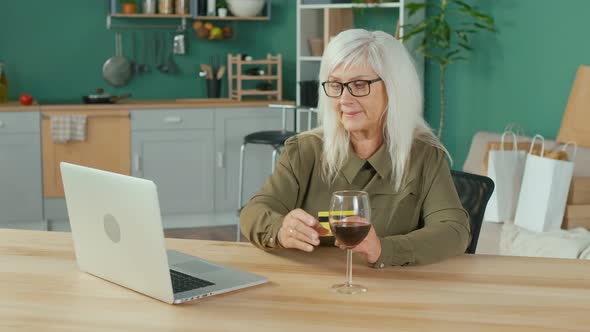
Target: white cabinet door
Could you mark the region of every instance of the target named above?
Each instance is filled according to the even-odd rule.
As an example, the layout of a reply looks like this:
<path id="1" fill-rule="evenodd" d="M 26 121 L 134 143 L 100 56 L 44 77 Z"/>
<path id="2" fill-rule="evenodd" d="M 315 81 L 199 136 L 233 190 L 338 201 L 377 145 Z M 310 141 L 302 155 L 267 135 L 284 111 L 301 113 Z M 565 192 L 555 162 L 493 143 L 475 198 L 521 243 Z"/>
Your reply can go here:
<path id="1" fill-rule="evenodd" d="M 31 224 L 40 226 L 43 218 L 41 166 L 40 120 L 38 112 L 25 112 L 21 113 L 11 112 L 0 112 L 0 227 L 30 228 Z"/>
<path id="2" fill-rule="evenodd" d="M 258 108 L 240 108 L 236 109 L 216 109 L 215 114 L 215 139 L 216 157 L 215 180 L 216 194 L 215 199 L 217 211 L 238 210 L 239 164 L 240 148 L 243 142 L 244 136 L 253 132 L 267 130 L 280 130 L 282 126 L 282 114 L 280 109 Z M 244 203 L 248 201 L 260 188 L 272 173 L 271 160 L 273 150 L 271 146 L 249 144 L 246 149 L 244 180 Z M 287 119 L 291 119 L 290 115 Z"/>

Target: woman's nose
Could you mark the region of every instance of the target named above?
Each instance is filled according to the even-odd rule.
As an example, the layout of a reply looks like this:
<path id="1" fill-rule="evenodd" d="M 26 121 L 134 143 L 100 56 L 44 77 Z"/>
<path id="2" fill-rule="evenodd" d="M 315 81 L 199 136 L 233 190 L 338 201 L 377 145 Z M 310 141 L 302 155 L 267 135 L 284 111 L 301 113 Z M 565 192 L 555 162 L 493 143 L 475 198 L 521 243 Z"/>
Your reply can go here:
<path id="1" fill-rule="evenodd" d="M 342 104 L 350 102 L 354 100 L 355 98 L 350 92 L 348 88 L 346 87 L 344 87 L 343 91 L 340 97 L 340 103 Z"/>

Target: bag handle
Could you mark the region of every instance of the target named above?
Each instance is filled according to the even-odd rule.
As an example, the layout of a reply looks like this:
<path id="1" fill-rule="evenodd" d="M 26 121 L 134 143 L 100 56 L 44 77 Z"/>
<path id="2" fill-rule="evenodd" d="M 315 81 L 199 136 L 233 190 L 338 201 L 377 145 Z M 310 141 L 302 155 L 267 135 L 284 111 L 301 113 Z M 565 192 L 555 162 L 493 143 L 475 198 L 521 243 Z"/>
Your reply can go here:
<path id="1" fill-rule="evenodd" d="M 571 157 L 570 161 L 574 161 L 576 157 L 577 153 L 577 143 L 574 141 L 569 141 L 563 145 L 561 149 L 561 150 L 566 151 L 567 147 L 571 145 L 572 145 L 574 149 L 573 152 L 572 159 Z"/>
<path id="2" fill-rule="evenodd" d="M 503 151 L 504 151 L 504 146 L 505 136 L 508 134 L 512 135 L 513 141 L 513 150 L 516 151 L 517 151 L 517 140 L 516 135 L 513 131 L 509 130 L 508 130 L 504 132 L 501 137 L 501 145 L 500 150 Z"/>
<path id="3" fill-rule="evenodd" d="M 531 142 L 531 146 L 529 150 L 529 154 L 532 154 L 533 148 L 535 144 L 534 144 L 536 139 L 539 138 L 540 138 L 542 146 L 540 156 L 543 157 L 544 155 L 544 148 L 545 150 L 544 141 L 544 137 L 541 135 L 538 134 L 534 136 Z"/>

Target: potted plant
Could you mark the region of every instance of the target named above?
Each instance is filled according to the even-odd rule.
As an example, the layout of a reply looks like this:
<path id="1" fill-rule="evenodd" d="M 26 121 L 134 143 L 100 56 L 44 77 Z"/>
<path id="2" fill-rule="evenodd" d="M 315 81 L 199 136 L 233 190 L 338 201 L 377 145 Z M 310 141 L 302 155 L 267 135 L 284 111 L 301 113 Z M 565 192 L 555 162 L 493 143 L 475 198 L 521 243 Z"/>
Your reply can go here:
<path id="1" fill-rule="evenodd" d="M 417 51 L 428 60 L 437 63 L 440 71 L 439 87 L 440 93 L 440 116 L 438 132 L 438 138 L 441 138 L 444 123 L 445 107 L 445 79 L 448 66 L 457 62 L 466 60 L 469 53 L 473 51 L 471 40 L 477 33 L 483 31 L 496 32 L 494 20 L 489 16 L 460 0 L 440 0 L 440 3 L 407 3 L 406 7 L 410 17 L 429 6 L 434 14 L 425 17 L 423 21 L 413 24 L 404 25 L 406 32 L 402 38 L 405 41 L 417 36 L 421 39 Z"/>
<path id="2" fill-rule="evenodd" d="M 218 16 L 221 17 L 226 17 L 228 12 L 226 0 L 217 0 L 216 4 Z"/>
<path id="3" fill-rule="evenodd" d="M 132 14 L 136 13 L 137 9 L 137 7 L 136 0 L 121 0 L 121 10 L 123 14 Z"/>

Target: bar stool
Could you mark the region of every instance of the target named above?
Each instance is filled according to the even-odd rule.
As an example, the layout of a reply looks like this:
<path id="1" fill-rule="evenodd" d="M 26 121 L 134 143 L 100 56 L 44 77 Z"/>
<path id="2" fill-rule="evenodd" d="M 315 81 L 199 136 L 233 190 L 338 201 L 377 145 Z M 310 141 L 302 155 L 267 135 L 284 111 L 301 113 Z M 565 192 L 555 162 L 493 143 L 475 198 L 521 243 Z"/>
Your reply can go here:
<path id="1" fill-rule="evenodd" d="M 270 103 L 269 108 L 282 108 L 282 130 L 274 130 L 254 132 L 245 136 L 240 151 L 239 176 L 238 205 L 238 215 L 243 206 L 243 192 L 244 170 L 244 164 L 246 145 L 251 144 L 262 144 L 272 146 L 273 150 L 271 162 L 271 172 L 274 170 L 277 159 L 286 140 L 297 133 L 294 131 L 287 131 L 287 116 L 286 112 L 290 109 L 295 110 L 296 106 L 291 105 L 271 104 Z M 237 233 L 238 241 L 240 236 L 240 230 L 238 225 Z M 296 112 L 294 112 L 294 120 L 296 124 Z"/>

